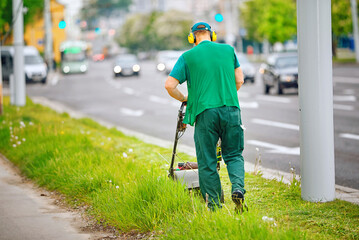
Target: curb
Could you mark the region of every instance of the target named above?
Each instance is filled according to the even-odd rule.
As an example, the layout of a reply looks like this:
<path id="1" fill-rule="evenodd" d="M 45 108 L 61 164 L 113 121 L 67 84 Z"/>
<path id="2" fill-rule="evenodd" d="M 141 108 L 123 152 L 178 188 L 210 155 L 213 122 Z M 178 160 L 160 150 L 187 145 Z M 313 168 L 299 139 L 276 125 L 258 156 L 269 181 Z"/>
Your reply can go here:
<path id="1" fill-rule="evenodd" d="M 83 118 L 90 118 L 102 125 L 108 128 L 115 128 L 122 132 L 126 135 L 135 137 L 147 143 L 156 145 L 162 147 L 167 148 L 171 148 L 173 143 L 169 141 L 154 137 L 125 128 L 121 127 L 98 118 L 87 115 L 80 112 L 72 109 L 58 102 L 50 100 L 44 97 L 31 97 L 33 102 L 39 104 L 46 106 L 54 110 L 59 113 L 68 113 L 71 117 L 76 119 Z M 261 167 L 258 169 L 261 173 L 263 178 L 273 180 L 281 181 L 287 184 L 291 183 L 294 176 L 293 174 L 277 170 L 266 168 Z M 351 188 L 338 185 L 335 185 L 336 191 L 336 199 L 342 200 L 359 205 L 359 190 Z M 195 148 L 191 147 L 187 145 L 179 144 L 178 147 L 178 151 L 183 152 L 192 156 L 196 156 Z M 249 162 L 245 162 L 245 166 L 246 172 L 255 172 L 255 165 Z M 295 175 L 295 177 L 298 181 L 300 179 L 300 175 Z"/>

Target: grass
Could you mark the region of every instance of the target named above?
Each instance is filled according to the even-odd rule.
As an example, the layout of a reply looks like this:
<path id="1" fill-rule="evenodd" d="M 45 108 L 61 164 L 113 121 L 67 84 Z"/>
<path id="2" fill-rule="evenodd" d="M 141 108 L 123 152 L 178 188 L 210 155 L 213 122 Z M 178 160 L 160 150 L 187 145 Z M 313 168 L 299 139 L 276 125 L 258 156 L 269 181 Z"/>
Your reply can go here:
<path id="1" fill-rule="evenodd" d="M 334 239 L 359 239 L 359 206 L 338 200 L 328 203 L 309 203 L 301 200 L 299 184 L 288 185 L 272 180 L 266 180 L 257 175 L 246 173 L 246 200 L 250 211 L 240 215 L 233 214 L 234 205 L 230 200 L 230 185 L 225 167 L 221 169 L 221 177 L 226 199 L 226 203 L 223 208 L 215 212 L 208 211 L 203 200 L 199 196 L 187 193 L 181 184 L 174 182 L 167 178 L 168 163 L 164 161 L 160 155 L 170 159 L 171 150 L 144 143 L 135 138 L 126 136 L 115 129 L 108 129 L 89 119 L 72 120 L 67 114 L 58 114 L 47 108 L 34 104 L 28 99 L 26 107 L 19 108 L 9 105 L 9 98 L 4 98 L 4 115 L 0 117 L 0 152 L 16 164 L 26 176 L 47 189 L 56 191 L 66 196 L 68 202 L 74 206 L 87 206 L 87 213 L 105 225 L 113 226 L 123 232 L 135 231 L 149 233 L 160 239 Z M 185 161 L 194 161 L 194 159 L 184 154 L 180 154 Z"/>

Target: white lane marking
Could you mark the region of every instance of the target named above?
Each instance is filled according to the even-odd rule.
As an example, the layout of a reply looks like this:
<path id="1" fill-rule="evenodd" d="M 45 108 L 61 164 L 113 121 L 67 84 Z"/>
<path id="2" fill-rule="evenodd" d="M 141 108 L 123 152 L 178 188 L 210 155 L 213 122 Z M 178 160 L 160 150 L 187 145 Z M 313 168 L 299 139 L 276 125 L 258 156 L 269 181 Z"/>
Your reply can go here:
<path id="1" fill-rule="evenodd" d="M 159 97 L 154 95 L 150 95 L 149 100 L 156 103 L 167 104 L 169 103 L 169 100 L 164 98 Z"/>
<path id="2" fill-rule="evenodd" d="M 131 88 L 126 87 L 123 89 L 124 93 L 125 93 L 129 95 L 134 95 L 135 94 L 135 90 Z"/>
<path id="3" fill-rule="evenodd" d="M 259 100 L 274 102 L 285 103 L 289 103 L 292 101 L 288 98 L 280 97 L 270 96 L 258 95 L 256 98 Z"/>
<path id="4" fill-rule="evenodd" d="M 343 133 L 338 135 L 340 136 L 340 137 L 349 139 L 358 140 L 359 140 L 359 135 L 351 134 L 347 133 Z"/>
<path id="5" fill-rule="evenodd" d="M 142 110 L 134 110 L 126 108 L 120 108 L 120 112 L 124 115 L 128 116 L 139 117 L 143 115 L 144 113 L 144 111 Z"/>
<path id="6" fill-rule="evenodd" d="M 300 153 L 300 147 L 289 148 L 287 147 L 282 146 L 269 143 L 255 140 L 248 140 L 247 143 L 248 144 L 257 146 L 272 149 L 266 152 L 273 153 L 283 154 L 292 155 L 299 155 Z"/>
<path id="7" fill-rule="evenodd" d="M 256 119 L 252 119 L 252 122 L 258 124 L 270 126 L 282 128 L 294 130 L 299 131 L 299 126 L 297 125 L 285 123 L 272 121 L 262 119 L 258 119 L 254 118 Z"/>
<path id="8" fill-rule="evenodd" d="M 351 95 L 352 96 L 344 96 L 334 95 L 333 98 L 334 101 L 349 101 L 354 102 L 356 101 L 356 97 Z"/>
<path id="9" fill-rule="evenodd" d="M 51 85 L 53 86 L 57 85 L 58 81 L 59 83 L 59 78 L 58 74 L 55 74 L 53 78 L 52 77 Z"/>
<path id="10" fill-rule="evenodd" d="M 354 110 L 354 107 L 352 106 L 347 105 L 333 104 L 333 108 L 339 110 L 343 110 L 350 111 Z"/>
<path id="11" fill-rule="evenodd" d="M 113 87 L 117 89 L 120 89 L 122 87 L 121 83 L 111 80 L 113 79 L 106 78 L 106 82 L 107 82 Z"/>
<path id="12" fill-rule="evenodd" d="M 355 94 L 355 91 L 352 89 L 346 89 L 342 92 L 345 94 L 351 95 Z"/>
<path id="13" fill-rule="evenodd" d="M 338 77 L 334 76 L 334 78 L 333 76 L 334 82 L 341 83 L 359 84 L 359 78 L 347 77 Z"/>
<path id="14" fill-rule="evenodd" d="M 240 101 L 239 105 L 240 105 L 241 108 L 251 109 L 255 109 L 259 107 L 259 104 L 256 102 L 246 102 Z"/>

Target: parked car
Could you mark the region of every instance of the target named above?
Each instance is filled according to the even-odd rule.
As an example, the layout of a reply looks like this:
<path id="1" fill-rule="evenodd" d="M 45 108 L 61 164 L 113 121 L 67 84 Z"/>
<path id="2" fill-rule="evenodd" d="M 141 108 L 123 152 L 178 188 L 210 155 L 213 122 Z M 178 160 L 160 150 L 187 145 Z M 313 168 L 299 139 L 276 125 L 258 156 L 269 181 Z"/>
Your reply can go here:
<path id="1" fill-rule="evenodd" d="M 44 84 L 46 83 L 47 75 L 47 67 L 41 56 L 36 48 L 31 46 L 23 46 L 24 60 L 24 71 L 26 82 L 40 82 Z M 4 81 L 8 81 L 11 74 L 13 74 L 13 60 L 15 51 L 13 46 L 2 46 L 1 49 L 2 71 Z"/>
<path id="2" fill-rule="evenodd" d="M 256 82 L 255 81 L 255 77 L 256 71 L 254 66 L 253 65 L 247 58 L 244 54 L 238 53 L 237 56 L 237 58 L 240 64 L 240 66 L 242 70 L 244 75 L 244 79 L 245 83 L 249 81 L 252 83 Z"/>
<path id="3" fill-rule="evenodd" d="M 134 75 L 138 76 L 140 72 L 140 67 L 139 62 L 136 56 L 137 55 L 129 54 L 124 54 L 117 56 L 113 67 L 114 76 L 117 77 L 121 75 L 123 76 L 127 76 Z"/>
<path id="4" fill-rule="evenodd" d="M 283 93 L 284 88 L 298 88 L 298 58 L 297 53 L 278 53 L 269 56 L 266 63 L 262 64 L 260 68 L 260 72 L 262 75 L 264 90 L 264 94 L 269 94 L 271 88 L 273 88 L 275 93 L 279 95 Z"/>
<path id="5" fill-rule="evenodd" d="M 157 64 L 156 66 L 158 71 L 164 72 L 167 74 L 169 74 L 172 70 L 179 57 L 185 52 L 183 51 L 179 51 L 170 50 L 166 51 L 160 51 L 157 55 L 156 60 L 157 58 Z"/>

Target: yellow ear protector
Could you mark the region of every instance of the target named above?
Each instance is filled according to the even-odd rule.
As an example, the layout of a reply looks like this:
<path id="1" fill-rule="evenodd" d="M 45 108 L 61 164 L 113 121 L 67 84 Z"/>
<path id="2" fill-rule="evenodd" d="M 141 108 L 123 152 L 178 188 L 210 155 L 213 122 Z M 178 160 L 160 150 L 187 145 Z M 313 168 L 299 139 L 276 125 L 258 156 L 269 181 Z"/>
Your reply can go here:
<path id="1" fill-rule="evenodd" d="M 211 41 L 216 41 L 217 39 L 217 33 L 216 35 L 215 31 L 212 31 L 210 25 L 206 23 L 202 22 L 198 22 L 200 23 L 196 23 L 191 29 L 191 31 L 188 36 L 188 41 L 191 45 L 192 44 L 196 42 L 196 37 L 194 33 L 195 31 L 202 30 L 206 30 L 210 31 L 210 35 Z"/>

